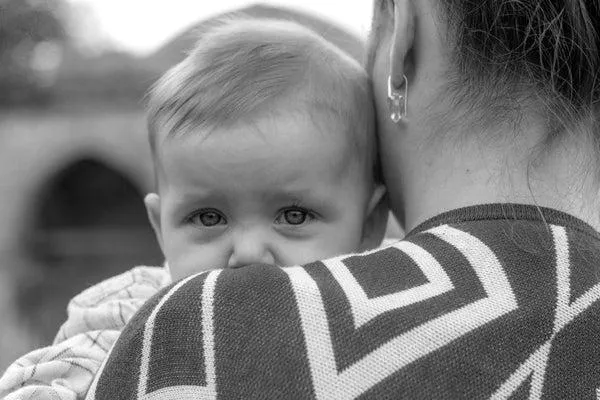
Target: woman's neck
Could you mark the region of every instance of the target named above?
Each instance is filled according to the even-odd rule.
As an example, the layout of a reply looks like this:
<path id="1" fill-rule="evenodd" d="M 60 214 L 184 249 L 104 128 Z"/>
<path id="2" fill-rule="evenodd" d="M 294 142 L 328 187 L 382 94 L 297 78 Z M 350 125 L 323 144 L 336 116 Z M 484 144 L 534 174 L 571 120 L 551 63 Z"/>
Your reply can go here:
<path id="1" fill-rule="evenodd" d="M 568 143 L 557 145 L 551 150 L 536 154 L 536 144 L 540 142 L 539 137 L 526 132 L 509 145 L 485 145 L 471 141 L 462 145 L 419 147 L 424 150 L 404 154 L 412 168 L 402 172 L 405 190 L 402 198 L 405 227 L 407 232 L 428 219 L 445 211 L 472 205 L 495 203 L 522 203 L 553 208 L 579 217 L 600 232 L 600 205 L 598 201 L 595 162 L 585 146 Z"/>

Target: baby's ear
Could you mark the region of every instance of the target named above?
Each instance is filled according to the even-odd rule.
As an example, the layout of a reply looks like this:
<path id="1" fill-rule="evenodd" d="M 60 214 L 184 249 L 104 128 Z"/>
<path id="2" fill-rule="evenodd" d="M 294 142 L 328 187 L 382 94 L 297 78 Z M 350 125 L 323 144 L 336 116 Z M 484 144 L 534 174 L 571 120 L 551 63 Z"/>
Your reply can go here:
<path id="1" fill-rule="evenodd" d="M 382 184 L 377 184 L 373 191 L 368 205 L 367 214 L 363 227 L 363 231 L 361 247 L 361 251 L 370 250 L 379 247 L 384 238 L 389 214 L 389 210 L 385 186 Z"/>
<path id="2" fill-rule="evenodd" d="M 160 198 L 158 194 L 154 193 L 150 193 L 145 196 L 144 201 L 149 221 L 155 233 L 155 235 L 160 246 L 164 254 L 164 249 L 163 245 L 161 223 L 161 215 Z"/>

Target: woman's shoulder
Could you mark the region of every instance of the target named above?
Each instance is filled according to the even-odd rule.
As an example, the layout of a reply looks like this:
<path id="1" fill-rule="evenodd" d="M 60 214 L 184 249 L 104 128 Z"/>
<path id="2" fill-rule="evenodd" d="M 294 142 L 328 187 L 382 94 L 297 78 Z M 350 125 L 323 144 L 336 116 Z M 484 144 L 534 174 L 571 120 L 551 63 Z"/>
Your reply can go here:
<path id="1" fill-rule="evenodd" d="M 254 265 L 243 268 L 205 272 L 172 284 L 148 302 L 125 329 L 95 387 L 96 399 L 124 399 L 141 388 L 148 393 L 184 386 L 198 396 L 213 394 L 232 399 L 242 393 L 248 397 L 328 398 L 385 397 L 427 398 L 436 397 L 487 397 L 517 392 L 528 376 L 546 371 L 545 393 L 555 393 L 558 387 L 566 394 L 588 390 L 560 372 L 566 364 L 550 355 L 549 349 L 568 358 L 569 368 L 584 373 L 600 360 L 598 339 L 593 335 L 599 316 L 600 279 L 591 272 L 583 273 L 577 268 L 590 256 L 568 250 L 577 240 L 577 232 L 552 224 L 544 237 L 537 226 L 479 222 L 441 224 L 412 234 L 385 247 L 365 253 L 345 255 L 300 266 L 282 268 L 266 265 Z M 130 389 L 110 385 L 113 381 L 126 382 Z M 138 360 L 130 369 L 118 368 L 131 360 Z M 589 358 L 574 357 L 584 349 Z"/>

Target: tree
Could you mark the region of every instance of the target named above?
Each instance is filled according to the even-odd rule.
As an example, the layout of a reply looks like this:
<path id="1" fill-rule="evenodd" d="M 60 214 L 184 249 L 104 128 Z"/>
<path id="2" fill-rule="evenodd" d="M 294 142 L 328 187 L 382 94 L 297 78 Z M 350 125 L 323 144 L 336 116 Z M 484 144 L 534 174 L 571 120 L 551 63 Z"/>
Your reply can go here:
<path id="1" fill-rule="evenodd" d="M 38 59 L 51 56 L 45 50 L 64 42 L 66 35 L 60 16 L 62 4 L 59 0 L 0 0 L 0 106 L 8 106 L 41 103 L 48 99 L 49 92 L 36 73 L 36 55 Z"/>

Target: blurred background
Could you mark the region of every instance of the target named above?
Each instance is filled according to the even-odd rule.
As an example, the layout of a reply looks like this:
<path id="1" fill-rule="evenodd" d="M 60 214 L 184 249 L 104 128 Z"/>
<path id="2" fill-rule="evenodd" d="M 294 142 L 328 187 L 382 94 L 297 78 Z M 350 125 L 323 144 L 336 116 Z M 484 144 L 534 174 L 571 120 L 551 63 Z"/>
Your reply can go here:
<path id="1" fill-rule="evenodd" d="M 252 15 L 292 19 L 311 26 L 358 59 L 362 58 L 362 43 L 369 28 L 371 1 L 329 0 L 325 1 L 285 0 L 257 4 L 239 0 L 200 1 L 186 0 L 155 1 L 137 0 L 0 0 L 0 373 L 19 356 L 33 348 L 49 344 L 66 316 L 66 304 L 72 296 L 99 281 L 141 264 L 159 265 L 162 257 L 146 217 L 141 197 L 152 188 L 153 177 L 147 144 L 142 97 L 157 77 L 182 58 L 201 28 L 213 18 L 240 8 Z"/>

